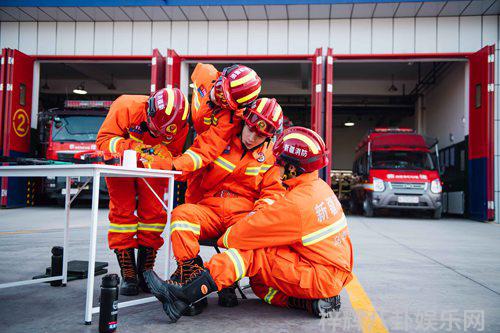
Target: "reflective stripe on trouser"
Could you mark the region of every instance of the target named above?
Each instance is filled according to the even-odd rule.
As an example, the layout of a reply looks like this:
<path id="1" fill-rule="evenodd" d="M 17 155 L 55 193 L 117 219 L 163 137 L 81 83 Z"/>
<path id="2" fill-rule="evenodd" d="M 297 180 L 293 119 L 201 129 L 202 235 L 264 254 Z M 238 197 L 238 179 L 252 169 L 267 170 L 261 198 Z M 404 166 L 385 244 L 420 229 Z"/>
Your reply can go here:
<path id="1" fill-rule="evenodd" d="M 242 266 L 246 276 L 250 277 L 251 284 L 257 296 L 271 304 L 282 306 L 286 305 L 285 295 L 301 298 L 310 299 L 332 297 L 338 295 L 345 284 L 350 281 L 351 274 L 340 270 L 332 266 L 326 266 L 312 263 L 301 259 L 299 254 L 287 247 L 276 247 L 251 250 L 245 250 L 231 249 L 223 253 L 214 255 L 205 265 L 209 270 L 212 277 L 220 290 L 231 285 L 241 278 L 241 268 Z M 237 253 L 237 257 L 232 255 L 230 252 Z M 241 262 L 235 259 L 241 258 Z M 273 292 L 270 288 L 278 292 Z"/>
<path id="2" fill-rule="evenodd" d="M 166 214 L 161 205 L 142 179 L 128 178 L 106 178 L 107 185 L 110 198 L 110 210 L 109 215 L 110 225 L 108 231 L 108 240 L 110 249 L 116 249 L 135 248 L 141 245 L 158 249 L 162 246 L 163 242 L 161 235 L 166 222 Z M 148 182 L 158 195 L 162 198 L 166 185 L 166 181 L 161 179 L 147 179 Z M 137 209 L 137 216 L 134 214 Z"/>
<path id="3" fill-rule="evenodd" d="M 197 256 L 200 249 L 199 240 L 215 238 L 219 237 L 224 233 L 226 229 L 245 216 L 253 209 L 253 203 L 249 200 L 242 198 L 223 198 L 209 197 L 196 204 L 184 204 L 175 208 L 172 214 L 172 220 L 170 228 L 172 247 L 175 258 L 181 261 L 190 259 Z"/>

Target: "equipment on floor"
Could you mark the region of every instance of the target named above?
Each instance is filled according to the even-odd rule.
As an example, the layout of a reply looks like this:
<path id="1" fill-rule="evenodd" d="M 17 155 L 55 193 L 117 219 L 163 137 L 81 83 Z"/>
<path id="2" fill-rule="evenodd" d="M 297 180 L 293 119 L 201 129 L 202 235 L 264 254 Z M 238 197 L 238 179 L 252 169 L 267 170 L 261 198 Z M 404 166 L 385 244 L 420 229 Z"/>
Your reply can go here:
<path id="1" fill-rule="evenodd" d="M 107 274 L 102 278 L 100 298 L 99 325 L 99 333 L 105 333 L 114 332 L 117 327 L 118 301 L 119 289 L 120 277 L 116 274 Z"/>
<path id="2" fill-rule="evenodd" d="M 51 267 L 46 268 L 45 274 L 38 275 L 33 277 L 32 279 L 38 279 L 62 275 L 62 271 L 63 247 L 54 246 L 51 251 L 52 252 L 51 263 Z M 68 262 L 68 273 L 67 280 L 70 281 L 81 279 L 86 279 L 88 276 L 88 261 L 74 260 Z M 95 262 L 95 276 L 106 274 L 108 272 L 106 268 L 109 264 L 106 262 Z M 62 280 L 50 281 L 51 286 L 63 286 Z"/>

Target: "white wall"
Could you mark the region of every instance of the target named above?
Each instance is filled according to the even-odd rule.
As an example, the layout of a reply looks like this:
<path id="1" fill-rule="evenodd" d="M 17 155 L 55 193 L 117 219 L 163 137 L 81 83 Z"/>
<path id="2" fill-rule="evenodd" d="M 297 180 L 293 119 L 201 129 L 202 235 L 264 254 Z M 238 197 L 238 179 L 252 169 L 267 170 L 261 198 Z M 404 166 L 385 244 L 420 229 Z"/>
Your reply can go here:
<path id="1" fill-rule="evenodd" d="M 312 53 L 316 47 L 332 47 L 337 54 L 362 53 L 466 52 L 475 51 L 483 46 L 497 42 L 498 26 L 498 16 L 466 17 L 385 18 L 361 19 L 246 21 L 224 21 L 106 22 L 0 22 L 0 47 L 17 48 L 30 54 L 92 54 L 101 55 L 124 54 L 150 54 L 153 48 L 160 48 L 163 52 L 168 48 L 174 48 L 180 54 L 301 54 Z"/>
<path id="2" fill-rule="evenodd" d="M 443 148 L 462 141 L 468 133 L 468 124 L 467 119 L 468 109 L 466 105 L 468 101 L 468 95 L 466 92 L 466 77 L 468 74 L 465 62 L 456 62 L 445 72 L 444 76 L 439 79 L 438 83 L 426 92 L 423 97 L 423 105 L 425 108 L 423 111 L 423 129 L 422 134 L 433 137 L 437 137 L 439 141 L 439 147 Z M 451 134 L 454 138 L 452 142 L 450 138 Z"/>

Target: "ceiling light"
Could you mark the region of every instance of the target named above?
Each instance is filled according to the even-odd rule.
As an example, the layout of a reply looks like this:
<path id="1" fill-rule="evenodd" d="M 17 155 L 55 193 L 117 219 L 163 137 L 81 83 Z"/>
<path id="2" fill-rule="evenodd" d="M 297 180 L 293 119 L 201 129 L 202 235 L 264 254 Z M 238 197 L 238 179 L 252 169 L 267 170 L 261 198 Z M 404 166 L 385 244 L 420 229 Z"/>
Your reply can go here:
<path id="1" fill-rule="evenodd" d="M 81 95 L 83 95 L 87 94 L 87 90 L 86 92 L 84 84 L 83 82 L 77 86 L 73 91 L 73 93 Z"/>
<path id="2" fill-rule="evenodd" d="M 351 127 L 355 125 L 355 123 L 349 119 L 344 123 L 345 128 L 346 127 Z"/>

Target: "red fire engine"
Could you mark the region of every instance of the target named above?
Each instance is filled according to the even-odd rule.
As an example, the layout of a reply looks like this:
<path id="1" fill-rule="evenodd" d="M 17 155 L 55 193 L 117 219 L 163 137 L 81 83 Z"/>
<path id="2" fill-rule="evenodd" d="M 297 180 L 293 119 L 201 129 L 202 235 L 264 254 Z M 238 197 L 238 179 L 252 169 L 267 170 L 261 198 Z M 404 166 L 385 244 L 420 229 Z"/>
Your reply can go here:
<path id="1" fill-rule="evenodd" d="M 64 108 L 51 109 L 42 113 L 39 118 L 40 137 L 42 157 L 52 160 L 74 162 L 74 155 L 80 152 L 96 149 L 95 140 L 100 127 L 106 116 L 112 101 L 87 101 L 67 100 Z M 43 190 L 45 197 L 57 200 L 59 204 L 64 204 L 65 184 L 65 179 L 60 177 L 48 177 L 44 179 Z M 71 178 L 71 191 L 76 193 L 78 187 L 84 184 L 87 179 Z M 78 197 L 85 199 L 91 197 L 91 184 L 88 183 Z M 107 193 L 105 182 L 101 182 L 101 191 L 106 197 Z"/>

